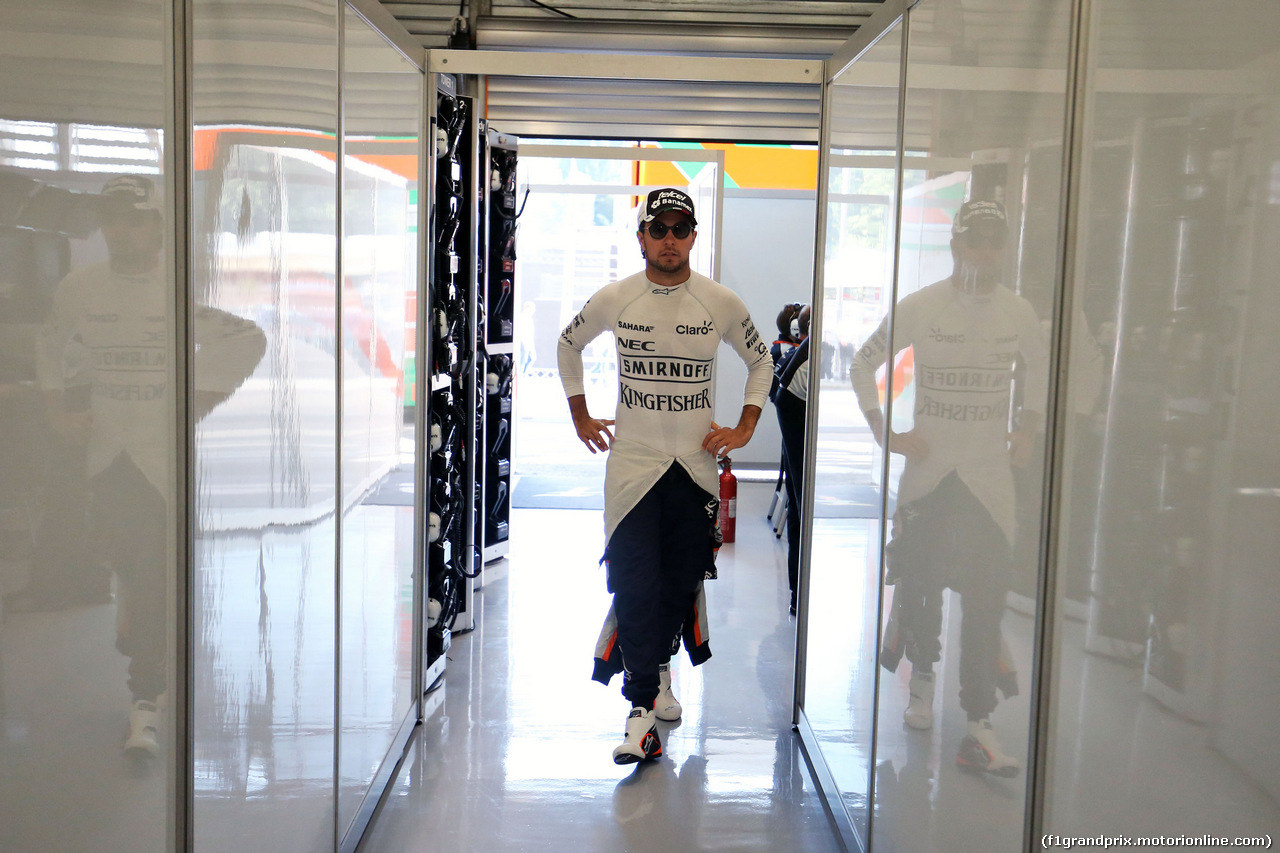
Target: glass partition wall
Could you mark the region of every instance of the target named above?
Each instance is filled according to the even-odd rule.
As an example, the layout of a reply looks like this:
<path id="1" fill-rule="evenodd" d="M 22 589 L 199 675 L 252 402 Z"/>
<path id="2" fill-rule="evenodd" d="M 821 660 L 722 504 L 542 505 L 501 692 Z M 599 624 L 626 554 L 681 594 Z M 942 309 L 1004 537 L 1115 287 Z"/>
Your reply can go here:
<path id="1" fill-rule="evenodd" d="M 879 440 L 862 419 L 846 373 L 811 388 L 809 415 L 815 432 L 808 592 L 802 616 L 809 651 L 803 664 L 804 712 L 834 783 L 860 834 L 865 835 L 870 797 L 869 780 L 872 757 L 879 586 L 882 453 Z M 827 152 L 825 223 L 821 310 L 809 332 L 820 341 L 831 335 L 856 347 L 879 320 L 892 299 L 898 188 L 896 170 L 900 116 L 899 83 L 903 42 L 902 25 L 896 25 L 869 47 L 858 62 L 828 86 L 825 110 L 831 141 Z"/>
<path id="2" fill-rule="evenodd" d="M 1044 464 L 1043 446 L 1049 364 L 1045 329 L 1052 324 L 1061 173 L 1061 147 L 1067 76 L 1069 5 L 1014 1 L 992 18 L 968 2 L 937 0 L 909 11 L 904 107 L 902 214 L 894 311 L 862 347 L 851 380 L 863 412 L 877 404 L 870 382 L 891 353 L 897 367 L 886 383 L 890 391 L 888 450 L 902 465 L 886 479 L 893 504 L 886 511 L 881 679 L 877 701 L 875 791 L 872 843 L 896 849 L 1021 850 L 1030 708 L 1025 687 L 1031 671 Z"/>
<path id="3" fill-rule="evenodd" d="M 322 849 L 332 843 L 337 713 L 336 617 L 338 456 L 337 175 L 339 6 L 311 2 L 311 25 L 300 32 L 287 15 L 304 4 L 285 0 L 232 9 L 222 0 L 197 0 L 192 6 L 194 183 L 197 203 L 192 216 L 193 288 L 198 298 L 257 323 L 266 339 L 265 351 L 241 395 L 203 419 L 195 433 L 197 548 L 194 568 L 193 735 L 195 753 L 194 842 L 196 851 L 233 851 L 252 836 L 275 849 Z"/>
<path id="4" fill-rule="evenodd" d="M 169 60 L 174 51 L 172 4 L 156 0 L 123 7 L 85 2 L 48 6 L 3 0 L 0 84 L 0 596 L 0 847 L 12 851 L 168 849 L 183 828 L 184 751 L 181 629 L 188 615 L 178 606 L 187 579 L 174 569 L 183 563 L 184 439 L 176 427 L 189 395 L 176 354 L 182 343 L 185 297 L 180 286 L 184 193 Z M 223 395 L 237 386 L 228 376 Z"/>
<path id="5" fill-rule="evenodd" d="M 416 715 L 414 668 L 415 441 L 404 413 L 405 322 L 419 279 L 416 205 L 424 73 L 339 0 L 278 0 L 255 4 L 142 2 L 126 9 L 74 0 L 53 7 L 5 2 L 0 95 L 0 595 L 0 824 L 4 850 L 350 850 Z"/>
<path id="6" fill-rule="evenodd" d="M 1064 451 L 1048 693 L 1043 831 L 1070 836 L 1099 831 L 1136 836 L 1209 836 L 1204 849 L 1221 849 L 1280 827 L 1280 702 L 1280 633 L 1275 631 L 1280 520 L 1280 445 L 1277 435 L 1280 296 L 1275 273 L 1280 241 L 1280 9 L 1268 0 L 1228 3 L 1207 19 L 1190 0 L 1163 3 L 1157 16 L 1141 1 L 1093 2 L 1084 125 L 1081 136 L 1076 251 L 1071 287 L 1074 304 L 1065 354 L 1068 382 L 1060 401 Z"/>
<path id="7" fill-rule="evenodd" d="M 1280 403 L 1273 372 L 1280 308 L 1271 279 L 1279 243 L 1280 9 L 1265 0 L 1235 3 L 1207 22 L 1190 1 L 1160 5 L 1102 0 L 989 4 L 963 0 L 891 3 L 846 50 L 879 38 L 827 81 L 818 330 L 847 327 L 843 284 L 858 281 L 874 321 L 863 329 L 850 374 L 811 393 L 808 524 L 798 700 L 802 733 L 849 847 L 876 850 L 1031 850 L 1062 837 L 1188 836 L 1216 849 L 1271 833 L 1280 824 L 1274 615 L 1276 530 L 1280 528 L 1280 463 L 1272 425 Z M 832 511 L 860 476 L 838 462 L 858 433 L 875 468 L 869 513 Z M 873 204 L 889 206 L 886 243 L 867 235 Z"/>
<path id="8" fill-rule="evenodd" d="M 195 571 L 195 847 L 202 851 L 242 849 L 249 836 L 255 847 L 302 851 L 353 845 L 398 755 L 404 732 L 417 719 L 414 685 L 414 580 L 417 447 L 413 420 L 405 417 L 406 312 L 413 310 L 419 271 L 416 209 L 423 74 L 346 4 L 284 0 L 231 11 L 221 0 L 197 0 L 193 7 L 195 184 L 198 203 L 193 218 L 195 292 L 262 329 L 264 352 L 238 398 L 201 421 L 196 434 L 198 547 Z M 206 380 L 197 362 L 196 388 Z"/>
<path id="9" fill-rule="evenodd" d="M 406 409 L 406 361 L 417 343 L 406 333 L 415 308 L 418 276 L 417 197 L 421 148 L 420 107 L 425 76 L 350 7 L 345 8 L 343 30 L 343 141 L 341 333 L 342 464 L 343 524 L 341 537 L 339 830 L 343 836 L 365 824 L 397 760 L 405 726 L 416 722 L 414 602 L 416 477 L 419 451 L 412 408 Z"/>

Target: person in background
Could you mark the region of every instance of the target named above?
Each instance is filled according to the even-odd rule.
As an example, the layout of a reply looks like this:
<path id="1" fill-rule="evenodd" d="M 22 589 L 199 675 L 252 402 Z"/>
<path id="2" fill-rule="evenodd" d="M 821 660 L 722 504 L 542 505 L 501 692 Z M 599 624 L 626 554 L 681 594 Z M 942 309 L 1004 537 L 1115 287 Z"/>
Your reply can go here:
<path id="1" fill-rule="evenodd" d="M 779 361 L 784 355 L 798 344 L 797 333 L 798 316 L 802 306 L 798 301 L 783 306 L 776 318 L 776 325 L 778 332 L 778 337 L 770 346 L 770 356 L 775 369 Z M 776 387 L 776 378 L 770 390 L 771 399 Z"/>
<path id="2" fill-rule="evenodd" d="M 776 369 L 781 358 L 798 344 L 798 317 L 802 304 L 798 302 L 786 303 L 775 318 L 778 336 L 769 349 L 775 372 L 770 388 L 769 398 L 772 402 L 776 396 L 778 385 Z M 785 447 L 780 451 L 778 475 L 774 492 L 774 503 L 769 510 L 769 520 L 773 519 L 774 507 L 780 496 L 785 499 L 786 466 L 784 457 Z"/>
<path id="3" fill-rule="evenodd" d="M 840 337 L 838 344 L 838 352 L 840 364 L 840 379 L 847 379 L 852 366 L 854 355 L 856 350 L 856 346 L 854 342 Z"/>
<path id="4" fill-rule="evenodd" d="M 682 711 L 670 688 L 671 641 L 686 624 L 701 580 L 714 574 L 715 525 L 718 513 L 717 457 L 749 442 L 768 394 L 771 372 L 768 346 L 760 336 L 741 298 L 728 288 L 691 270 L 689 260 L 697 225 L 693 202 L 683 191 L 671 188 L 650 191 L 639 211 L 637 236 L 646 270 L 605 286 L 591 297 L 563 331 L 558 346 L 558 364 L 576 434 L 591 452 L 609 452 L 604 486 L 607 582 L 617 623 L 616 643 L 623 669 L 622 695 L 631 703 L 623 742 L 612 751 L 615 764 L 629 764 L 661 755 L 656 719 L 677 720 Z M 615 337 L 619 383 L 616 419 L 597 419 L 588 411 L 583 380 L 583 349 L 606 331 Z M 720 341 L 728 342 L 749 369 L 738 425 L 725 428 L 713 423 L 713 374 Z"/>
<path id="5" fill-rule="evenodd" d="M 783 441 L 783 461 L 787 502 L 788 577 L 790 593 L 789 613 L 796 614 L 801 524 L 801 499 L 803 494 L 804 470 L 805 424 L 809 384 L 809 342 L 810 306 L 803 306 L 796 316 L 796 329 L 798 344 L 784 355 L 775 368 L 776 391 L 773 397 Z"/>

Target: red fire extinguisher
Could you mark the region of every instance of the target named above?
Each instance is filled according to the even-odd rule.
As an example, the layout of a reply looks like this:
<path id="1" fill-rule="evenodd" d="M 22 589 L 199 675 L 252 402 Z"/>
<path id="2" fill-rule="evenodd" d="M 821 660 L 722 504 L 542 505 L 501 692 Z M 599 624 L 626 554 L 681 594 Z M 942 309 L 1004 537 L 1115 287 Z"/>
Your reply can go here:
<path id="1" fill-rule="evenodd" d="M 732 473 L 730 457 L 726 456 L 722 458 L 723 468 L 719 478 L 719 496 L 720 500 L 718 522 L 724 544 L 735 542 L 737 483 L 737 477 Z"/>

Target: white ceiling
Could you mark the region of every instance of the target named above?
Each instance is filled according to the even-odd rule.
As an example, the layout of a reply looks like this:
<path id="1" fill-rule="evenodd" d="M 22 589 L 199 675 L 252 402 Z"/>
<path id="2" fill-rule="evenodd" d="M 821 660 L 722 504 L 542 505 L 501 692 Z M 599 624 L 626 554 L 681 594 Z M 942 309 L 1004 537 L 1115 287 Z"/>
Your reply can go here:
<path id="1" fill-rule="evenodd" d="M 767 38 L 769 28 L 803 28 L 815 30 L 814 38 L 841 32 L 836 41 L 842 41 L 881 5 L 880 0 L 853 2 L 846 0 L 707 0 L 693 3 L 682 0 L 629 0 L 626 4 L 604 0 L 541 0 L 545 4 L 566 14 L 560 15 L 528 0 L 432 0 L 426 2 L 382 2 L 425 47 L 445 47 L 453 19 L 463 9 L 466 16 L 475 22 L 478 35 L 490 30 L 527 30 L 546 33 L 559 29 L 566 39 L 579 40 L 582 33 L 596 33 L 607 42 L 609 24 L 615 33 L 630 33 L 633 38 L 648 31 L 670 33 L 673 40 L 683 34 L 697 37 L 701 30 L 751 27 Z M 680 52 L 679 48 L 657 52 Z"/>

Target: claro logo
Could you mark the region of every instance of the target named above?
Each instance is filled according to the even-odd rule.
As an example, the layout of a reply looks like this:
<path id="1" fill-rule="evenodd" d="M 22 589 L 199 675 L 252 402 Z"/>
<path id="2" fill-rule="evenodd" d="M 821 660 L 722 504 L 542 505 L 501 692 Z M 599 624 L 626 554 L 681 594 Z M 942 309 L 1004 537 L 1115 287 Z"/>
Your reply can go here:
<path id="1" fill-rule="evenodd" d="M 711 334 L 714 328 L 711 320 L 706 320 L 699 326 L 681 324 L 676 326 L 675 330 L 677 334 L 686 335 L 704 335 Z"/>
<path id="2" fill-rule="evenodd" d="M 935 342 L 942 343 L 964 344 L 966 340 L 964 333 L 951 333 L 943 332 L 941 328 L 934 326 L 929 330 L 929 337 Z"/>

